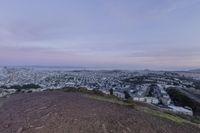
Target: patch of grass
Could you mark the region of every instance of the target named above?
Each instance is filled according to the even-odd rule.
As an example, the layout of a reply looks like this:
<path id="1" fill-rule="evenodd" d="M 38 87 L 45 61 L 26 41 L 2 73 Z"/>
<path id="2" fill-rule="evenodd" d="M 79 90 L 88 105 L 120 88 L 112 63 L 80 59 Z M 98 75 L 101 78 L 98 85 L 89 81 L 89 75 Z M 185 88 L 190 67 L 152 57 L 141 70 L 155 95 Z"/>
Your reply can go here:
<path id="1" fill-rule="evenodd" d="M 105 97 L 94 95 L 90 95 L 86 94 L 85 96 L 86 96 L 93 99 L 103 101 L 112 103 L 121 105 L 126 106 L 131 108 L 136 109 L 139 111 L 142 111 L 146 113 L 150 114 L 154 116 L 159 117 L 170 120 L 174 122 L 182 124 L 181 123 L 195 124 L 194 123 L 198 124 L 200 123 L 196 121 L 196 122 L 189 120 L 191 119 L 186 119 L 185 117 L 188 117 L 189 118 L 189 116 L 180 115 L 169 112 L 161 111 L 158 109 L 152 107 L 152 108 L 139 105 L 138 106 L 135 102 L 128 100 L 122 100 L 113 96 L 103 96 Z"/>
<path id="2" fill-rule="evenodd" d="M 93 99 L 101 101 L 109 102 L 115 104 L 117 104 L 130 107 L 133 108 L 135 107 L 135 105 L 124 100 L 122 100 L 116 97 L 112 96 L 103 96 L 105 97 L 94 95 L 84 95 L 86 96 Z"/>
<path id="3" fill-rule="evenodd" d="M 93 91 L 88 90 L 85 88 L 64 88 L 64 90 L 63 88 L 64 92 L 78 92 L 84 94 L 84 96 L 86 96 L 90 98 L 98 100 L 112 103 L 122 105 L 129 107 L 134 108 L 135 106 L 134 102 L 130 100 L 124 100 L 112 95 L 107 95 L 101 92 L 102 91 L 95 90 L 91 90 Z"/>
<path id="4" fill-rule="evenodd" d="M 170 120 L 172 121 L 180 124 L 185 123 L 191 124 L 197 126 L 199 126 L 196 124 L 200 124 L 200 120 L 198 117 L 198 119 L 194 117 L 182 115 L 176 114 L 172 112 L 164 111 L 160 109 L 159 108 L 152 105 L 150 105 L 143 103 L 138 103 L 131 100 L 123 100 L 112 95 L 108 95 L 104 94 L 98 90 L 90 91 L 84 88 L 75 88 L 77 89 L 71 88 L 63 88 L 64 92 L 77 92 L 81 93 L 85 96 L 89 98 L 90 98 L 101 101 L 109 102 L 115 104 L 121 105 L 135 109 L 138 111 L 150 114 L 151 115 L 165 119 Z"/>
<path id="5" fill-rule="evenodd" d="M 200 124 L 200 117 L 198 116 L 191 116 L 179 114 L 177 114 L 170 112 L 164 112 L 166 113 L 174 116 L 177 117 L 181 118 L 185 120 L 193 123 Z"/>
<path id="6" fill-rule="evenodd" d="M 178 116 L 173 115 L 163 112 L 161 113 L 156 113 L 157 116 L 171 120 L 178 123 L 190 123 L 191 125 L 191 122 L 184 119 Z"/>
<path id="7" fill-rule="evenodd" d="M 167 91 L 170 96 L 172 100 L 173 102 L 174 100 L 175 105 L 181 106 L 185 107 L 183 106 L 188 106 L 192 108 L 193 111 L 195 116 L 200 116 L 200 103 L 192 99 L 186 95 L 182 92 L 181 92 L 175 88 L 171 87 L 172 88 L 168 88 Z"/>
<path id="8" fill-rule="evenodd" d="M 195 123 L 187 119 L 183 118 L 184 114 L 183 116 L 181 115 L 176 114 L 171 112 L 163 111 L 162 111 L 151 109 L 147 107 L 138 107 L 137 109 L 140 111 L 142 111 L 149 114 L 159 117 L 173 121 L 174 122 L 179 123 L 181 123 L 179 124 L 184 123 L 192 124 L 195 125 L 200 123 Z"/>
<path id="9" fill-rule="evenodd" d="M 85 88 L 78 88 L 69 87 L 61 89 L 65 92 L 79 92 L 85 94 L 96 95 L 101 96 L 105 96 L 105 94 L 98 90 L 94 90 L 90 91 L 92 90 L 88 90 Z"/>

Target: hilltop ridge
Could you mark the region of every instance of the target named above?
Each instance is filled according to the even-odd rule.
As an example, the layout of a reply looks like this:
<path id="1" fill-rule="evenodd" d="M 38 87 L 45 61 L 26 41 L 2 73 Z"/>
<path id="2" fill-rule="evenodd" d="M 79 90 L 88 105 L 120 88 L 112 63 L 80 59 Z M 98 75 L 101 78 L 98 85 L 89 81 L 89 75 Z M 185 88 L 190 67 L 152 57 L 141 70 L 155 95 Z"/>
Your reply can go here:
<path id="1" fill-rule="evenodd" d="M 186 123 L 175 119 L 175 121 L 161 117 L 156 116 L 140 111 L 133 107 L 128 107 L 118 104 L 110 102 L 94 99 L 80 93 L 57 91 L 43 91 L 45 92 L 29 93 L 22 93 L 13 95 L 6 99 L 4 103 L 0 109 L 0 129 L 1 133 L 8 133 L 12 132 L 23 133 L 62 133 L 66 132 L 81 133 L 120 133 L 124 132 L 129 133 L 144 133 L 148 132 L 171 133 L 175 133 L 179 132 L 184 133 L 198 133 L 200 132 L 199 128 L 191 124 Z"/>

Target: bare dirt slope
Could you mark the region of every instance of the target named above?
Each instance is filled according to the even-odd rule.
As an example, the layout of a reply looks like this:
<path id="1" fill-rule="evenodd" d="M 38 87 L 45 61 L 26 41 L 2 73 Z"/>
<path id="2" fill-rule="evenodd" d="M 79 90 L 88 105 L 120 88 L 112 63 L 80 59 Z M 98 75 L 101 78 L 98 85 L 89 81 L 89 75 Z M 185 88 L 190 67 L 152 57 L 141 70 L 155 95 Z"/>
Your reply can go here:
<path id="1" fill-rule="evenodd" d="M 124 106 L 96 100 L 89 98 L 78 93 L 67 93 L 59 91 L 54 91 L 52 92 L 46 92 L 23 94 L 17 94 L 10 97 L 6 101 L 0 109 L 0 133 L 200 133 L 199 128 L 190 125 L 184 124 L 180 124 L 144 113 L 135 110 Z"/>

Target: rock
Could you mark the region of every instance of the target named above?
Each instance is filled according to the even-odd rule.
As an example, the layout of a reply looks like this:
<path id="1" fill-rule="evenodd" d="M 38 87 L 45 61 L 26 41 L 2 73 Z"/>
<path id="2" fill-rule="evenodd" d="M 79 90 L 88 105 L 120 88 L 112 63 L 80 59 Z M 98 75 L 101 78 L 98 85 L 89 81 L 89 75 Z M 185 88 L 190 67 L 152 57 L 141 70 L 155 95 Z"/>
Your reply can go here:
<path id="1" fill-rule="evenodd" d="M 43 126 L 39 126 L 41 127 L 36 127 L 35 130 L 39 130 L 45 127 Z"/>
<path id="2" fill-rule="evenodd" d="M 17 131 L 16 133 L 22 133 L 23 129 L 23 127 L 20 127 Z"/>

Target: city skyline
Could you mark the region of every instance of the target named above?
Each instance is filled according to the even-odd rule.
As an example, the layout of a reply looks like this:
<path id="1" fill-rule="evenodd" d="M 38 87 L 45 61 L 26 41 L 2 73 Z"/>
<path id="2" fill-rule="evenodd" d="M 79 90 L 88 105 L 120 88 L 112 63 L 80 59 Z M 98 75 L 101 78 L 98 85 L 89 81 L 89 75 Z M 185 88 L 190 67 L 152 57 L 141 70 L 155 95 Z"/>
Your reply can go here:
<path id="1" fill-rule="evenodd" d="M 176 69 L 185 69 L 200 68 L 200 42 L 199 38 L 200 32 L 200 0 L 141 0 L 143 1 L 129 0 L 124 1 L 118 0 L 88 0 L 84 1 L 78 0 L 73 1 L 61 0 L 57 1 L 51 0 L 19 0 L 15 1 L 7 0 L 1 0 L 0 5 L 0 65 L 25 65 L 56 66 L 98 67 L 119 69 L 167 69 L 171 70 Z"/>

